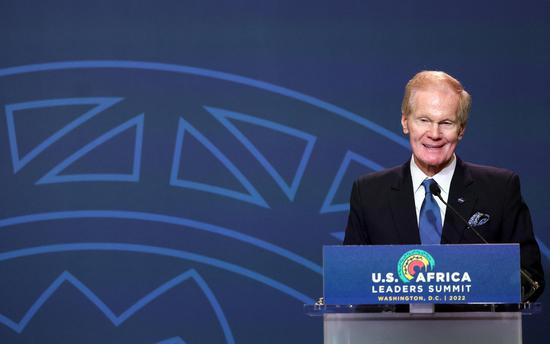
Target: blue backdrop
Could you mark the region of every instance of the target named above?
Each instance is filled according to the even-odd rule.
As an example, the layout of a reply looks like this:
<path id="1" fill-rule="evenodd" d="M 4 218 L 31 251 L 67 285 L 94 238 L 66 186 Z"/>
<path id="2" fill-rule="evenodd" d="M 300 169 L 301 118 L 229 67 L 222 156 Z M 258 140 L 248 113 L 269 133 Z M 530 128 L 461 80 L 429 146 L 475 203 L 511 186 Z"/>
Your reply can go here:
<path id="1" fill-rule="evenodd" d="M 322 321 L 304 316 L 301 306 L 321 296 L 321 246 L 341 242 L 351 184 L 358 175 L 402 163 L 411 155 L 407 140 L 400 132 L 400 103 L 405 82 L 420 69 L 442 69 L 459 78 L 474 97 L 471 120 L 458 154 L 465 160 L 509 168 L 521 174 L 523 194 L 531 209 L 547 275 L 550 256 L 550 223 L 548 110 L 550 106 L 550 5 L 545 1 L 502 1 L 498 3 L 422 1 L 235 1 L 200 2 L 170 1 L 0 1 L 0 216 L 0 343 L 288 343 L 321 342 Z M 550 325 L 550 316 L 544 314 L 524 319 L 525 343 L 541 341 Z"/>

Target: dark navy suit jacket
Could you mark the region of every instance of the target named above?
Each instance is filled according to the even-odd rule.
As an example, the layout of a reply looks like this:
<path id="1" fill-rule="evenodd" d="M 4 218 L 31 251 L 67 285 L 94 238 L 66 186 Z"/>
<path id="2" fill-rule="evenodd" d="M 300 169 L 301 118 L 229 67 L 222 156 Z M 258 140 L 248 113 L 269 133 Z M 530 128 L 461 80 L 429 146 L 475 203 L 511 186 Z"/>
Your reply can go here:
<path id="1" fill-rule="evenodd" d="M 457 163 L 450 187 L 448 202 L 454 208 L 467 220 L 478 211 L 491 216 L 488 222 L 476 228 L 489 243 L 520 243 L 521 265 L 543 285 L 531 300 L 537 299 L 544 286 L 544 274 L 541 262 L 540 251 L 533 233 L 531 218 L 528 208 L 521 196 L 519 177 L 511 171 L 485 166 L 476 165 L 464 162 L 457 158 Z M 350 211 L 343 245 L 421 244 L 416 215 L 410 167 L 410 161 L 400 166 L 363 176 L 354 182 L 350 200 Z M 466 229 L 465 225 L 451 210 L 447 208 L 442 231 L 442 244 L 466 244 L 481 243 L 480 239 L 471 231 Z"/>

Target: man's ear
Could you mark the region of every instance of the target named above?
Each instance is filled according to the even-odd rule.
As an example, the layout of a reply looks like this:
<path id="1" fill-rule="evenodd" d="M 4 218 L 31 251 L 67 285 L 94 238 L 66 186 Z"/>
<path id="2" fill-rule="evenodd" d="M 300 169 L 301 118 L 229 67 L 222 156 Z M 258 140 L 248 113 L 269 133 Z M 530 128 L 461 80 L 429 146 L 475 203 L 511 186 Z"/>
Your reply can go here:
<path id="1" fill-rule="evenodd" d="M 409 135 L 408 123 L 408 119 L 406 115 L 404 114 L 402 114 L 401 121 L 403 133 L 407 135 L 408 133 Z"/>
<path id="2" fill-rule="evenodd" d="M 466 129 L 466 127 L 464 127 L 459 130 L 458 139 L 461 140 L 462 140 L 462 139 L 464 136 Z"/>

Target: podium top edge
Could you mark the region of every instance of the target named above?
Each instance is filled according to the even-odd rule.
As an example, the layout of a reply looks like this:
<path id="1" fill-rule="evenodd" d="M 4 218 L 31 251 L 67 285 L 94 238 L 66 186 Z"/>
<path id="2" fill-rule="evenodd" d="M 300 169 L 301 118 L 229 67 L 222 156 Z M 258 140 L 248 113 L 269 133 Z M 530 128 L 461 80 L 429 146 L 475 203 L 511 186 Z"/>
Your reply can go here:
<path id="1" fill-rule="evenodd" d="M 434 313 L 482 312 L 494 313 L 507 312 L 520 312 L 525 315 L 538 314 L 542 312 L 542 303 L 531 303 L 500 304 L 484 304 L 480 303 L 464 304 L 434 304 Z M 311 316 L 321 316 L 325 314 L 345 313 L 410 313 L 410 304 L 378 304 L 370 305 L 366 304 L 358 305 L 338 305 L 316 304 L 304 304 L 304 312 Z"/>

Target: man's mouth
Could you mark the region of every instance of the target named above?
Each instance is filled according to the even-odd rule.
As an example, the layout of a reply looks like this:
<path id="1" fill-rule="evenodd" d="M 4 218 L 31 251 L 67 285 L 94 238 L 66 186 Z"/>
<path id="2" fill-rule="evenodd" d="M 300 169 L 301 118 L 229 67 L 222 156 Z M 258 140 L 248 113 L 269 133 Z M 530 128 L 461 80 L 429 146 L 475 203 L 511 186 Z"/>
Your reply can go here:
<path id="1" fill-rule="evenodd" d="M 428 149 L 439 149 L 443 147 L 445 146 L 441 144 L 436 145 L 432 144 L 431 145 L 429 144 L 423 144 L 424 147 Z"/>

